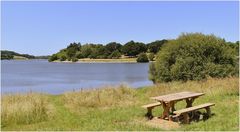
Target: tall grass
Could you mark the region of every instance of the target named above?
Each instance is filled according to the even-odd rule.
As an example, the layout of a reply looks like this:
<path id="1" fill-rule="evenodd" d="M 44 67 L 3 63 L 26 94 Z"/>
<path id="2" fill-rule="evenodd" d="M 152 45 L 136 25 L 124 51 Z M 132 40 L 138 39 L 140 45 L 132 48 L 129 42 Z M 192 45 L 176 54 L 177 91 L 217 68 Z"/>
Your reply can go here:
<path id="1" fill-rule="evenodd" d="M 64 94 L 63 99 L 65 104 L 72 109 L 78 110 L 84 107 L 87 108 L 105 108 L 117 106 L 127 106 L 131 105 L 135 103 L 137 99 L 136 98 L 136 90 L 129 88 L 125 86 L 121 85 L 122 86 L 114 87 L 116 88 L 110 87 L 101 88 L 97 89 L 85 90 L 77 92 L 69 92 Z"/>
<path id="2" fill-rule="evenodd" d="M 203 81 L 174 82 L 168 83 L 163 83 L 152 86 L 135 89 L 124 86 L 114 87 L 105 87 L 97 89 L 84 90 L 80 91 L 64 93 L 63 95 L 44 95 L 36 94 L 16 95 L 6 96 L 2 98 L 2 122 L 5 126 L 2 125 L 2 130 L 84 130 L 150 130 L 163 130 L 160 128 L 156 128 L 146 125 L 146 119 L 144 116 L 147 111 L 140 106 L 154 101 L 149 98 L 149 97 L 185 91 L 202 92 L 206 94 L 194 100 L 193 106 L 209 102 L 217 104 L 211 108 L 213 115 L 212 117 L 205 121 L 191 122 L 191 124 L 183 125 L 177 130 L 188 130 L 192 131 L 196 130 L 201 131 L 206 130 L 210 131 L 231 130 L 239 130 L 239 78 L 236 77 L 223 79 L 209 78 Z M 186 106 L 186 101 L 180 101 L 176 103 L 176 109 L 178 110 Z M 153 115 L 160 116 L 162 112 L 162 107 L 153 108 Z M 16 125 L 11 125 L 10 122 L 15 122 Z M 54 109 L 52 108 L 51 104 L 54 105 Z M 43 121 L 40 123 L 35 123 L 35 122 Z M 52 119 L 51 115 L 55 117 Z M 33 113 L 39 113 L 36 115 Z"/>
<path id="3" fill-rule="evenodd" d="M 2 96 L 1 99 L 1 119 L 2 127 L 9 124 L 29 124 L 47 120 L 48 119 L 52 118 L 54 114 L 54 107 L 48 103 L 48 100 L 46 96 L 39 94 L 29 93 L 27 94 L 7 95 Z"/>
<path id="4" fill-rule="evenodd" d="M 239 78 L 234 77 L 231 77 L 227 78 L 209 78 L 205 80 L 199 81 L 195 81 L 179 82 L 161 83 L 154 86 L 148 89 L 145 89 L 148 96 L 157 96 L 166 94 L 171 93 L 185 91 L 199 92 L 203 92 L 209 95 L 213 95 L 211 96 L 218 95 L 227 95 L 232 94 L 239 95 Z"/>

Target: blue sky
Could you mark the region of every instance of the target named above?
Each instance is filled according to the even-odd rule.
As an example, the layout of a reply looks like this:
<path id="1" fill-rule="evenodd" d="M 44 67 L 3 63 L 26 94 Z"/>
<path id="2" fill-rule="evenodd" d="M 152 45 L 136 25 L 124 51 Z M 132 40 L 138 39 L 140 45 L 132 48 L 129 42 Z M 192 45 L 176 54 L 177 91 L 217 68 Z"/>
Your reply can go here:
<path id="1" fill-rule="evenodd" d="M 26 53 L 36 55 L 47 55 L 52 54 L 67 46 L 70 42 L 93 43 L 100 43 L 104 44 L 113 41 L 119 42 L 123 44 L 131 40 L 147 43 L 156 40 L 177 38 L 178 35 L 184 32 L 201 32 L 207 34 L 214 34 L 229 41 L 238 41 L 239 31 L 239 16 L 238 12 L 239 8 L 238 2 L 206 2 L 208 1 L 196 2 L 187 1 L 183 2 L 164 2 L 162 1 L 154 2 L 83 2 L 78 1 L 72 2 L 43 2 L 2 2 L 1 5 L 1 49 L 12 50 L 21 53 Z"/>

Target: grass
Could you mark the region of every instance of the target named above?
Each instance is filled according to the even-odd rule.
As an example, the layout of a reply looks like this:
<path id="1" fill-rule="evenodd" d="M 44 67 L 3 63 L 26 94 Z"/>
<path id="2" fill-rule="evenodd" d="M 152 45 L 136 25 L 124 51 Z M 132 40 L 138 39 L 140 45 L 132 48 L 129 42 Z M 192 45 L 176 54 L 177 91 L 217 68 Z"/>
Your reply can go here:
<path id="1" fill-rule="evenodd" d="M 12 59 L 17 60 L 27 60 L 28 58 L 21 56 L 14 56 L 14 58 Z"/>
<path id="2" fill-rule="evenodd" d="M 1 106 L 1 127 L 3 127 L 7 126 L 11 124 L 29 124 L 38 122 L 45 121 L 52 118 L 53 117 L 54 109 L 53 105 L 49 103 L 47 98 L 45 95 L 30 93 L 29 93 L 25 95 L 10 95 L 4 96 L 2 99 Z"/>
<path id="3" fill-rule="evenodd" d="M 41 95 L 37 94 L 31 95 L 16 95 L 2 97 L 2 111 L 1 116 L 3 125 L 1 125 L 2 130 L 146 130 L 150 131 L 157 130 L 163 130 L 161 129 L 145 125 L 145 120 L 144 115 L 146 110 L 141 108 L 140 106 L 154 101 L 149 99 L 149 97 L 184 91 L 188 91 L 203 92 L 207 94 L 195 100 L 194 105 L 200 104 L 208 102 L 212 102 L 216 104 L 216 106 L 212 107 L 212 111 L 215 115 L 205 121 L 193 122 L 188 125 L 183 125 L 177 130 L 209 130 L 226 130 L 239 131 L 239 78 L 211 79 L 199 82 L 195 81 L 190 81 L 185 83 L 179 82 L 164 83 L 154 86 L 144 87 L 137 89 L 132 89 L 125 86 L 121 86 L 113 88 L 109 87 L 105 88 L 90 90 L 85 90 L 77 92 L 70 92 L 59 95 Z M 27 96 L 31 97 L 36 96 L 33 100 L 41 98 L 41 100 L 47 100 L 47 102 L 41 105 L 45 110 L 45 114 L 39 114 L 44 112 L 37 111 L 37 115 L 41 115 L 46 118 L 39 120 L 34 118 L 33 114 L 28 114 L 22 111 L 33 111 L 34 107 L 29 107 L 32 101 L 27 100 Z M 176 109 L 182 108 L 187 104 L 183 101 L 176 103 Z M 27 110 L 16 111 L 12 113 L 10 111 L 10 106 L 14 106 L 15 110 L 23 108 Z M 153 112 L 154 115 L 160 115 L 162 109 L 156 108 Z M 33 120 L 25 121 L 26 116 L 35 119 Z M 13 120 L 15 118 L 20 120 L 20 122 Z M 46 114 L 50 112 L 52 114 Z"/>

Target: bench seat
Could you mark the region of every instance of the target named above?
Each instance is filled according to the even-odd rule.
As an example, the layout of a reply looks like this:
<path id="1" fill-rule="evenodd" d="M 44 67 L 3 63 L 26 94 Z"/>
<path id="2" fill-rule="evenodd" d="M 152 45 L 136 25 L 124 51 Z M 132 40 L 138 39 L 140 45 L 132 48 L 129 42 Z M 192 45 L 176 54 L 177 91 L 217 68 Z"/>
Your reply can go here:
<path id="1" fill-rule="evenodd" d="M 147 114 L 146 112 L 145 116 L 148 117 L 148 119 L 152 119 L 153 118 L 152 111 L 153 108 L 161 105 L 161 103 L 159 102 L 155 102 L 157 103 L 146 104 L 148 105 L 143 105 L 142 108 L 146 108 L 147 110 Z"/>
<path id="2" fill-rule="evenodd" d="M 155 102 L 157 103 L 153 103 L 141 106 L 144 108 L 149 108 L 159 106 L 162 104 L 159 102 Z"/>
<path id="3" fill-rule="evenodd" d="M 201 109 L 205 108 L 207 112 L 208 116 L 212 116 L 211 115 L 210 107 L 216 105 L 213 103 L 204 103 L 206 104 L 202 104 L 200 105 L 187 108 L 175 111 L 173 113 L 177 115 L 173 115 L 172 118 L 177 118 L 181 115 L 183 115 L 184 121 L 184 123 L 189 123 L 189 118 L 188 113 L 191 112 Z"/>

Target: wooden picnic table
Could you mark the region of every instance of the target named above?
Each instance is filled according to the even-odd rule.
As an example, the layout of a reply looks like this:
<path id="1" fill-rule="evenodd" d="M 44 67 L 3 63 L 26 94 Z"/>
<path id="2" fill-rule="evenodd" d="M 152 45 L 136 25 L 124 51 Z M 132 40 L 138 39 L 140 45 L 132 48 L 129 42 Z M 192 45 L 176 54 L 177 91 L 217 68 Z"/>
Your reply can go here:
<path id="1" fill-rule="evenodd" d="M 204 95 L 204 93 L 188 92 L 179 92 L 181 93 L 177 93 L 165 95 L 154 97 L 152 97 L 150 98 L 160 102 L 161 103 L 163 108 L 163 112 L 161 116 L 162 119 L 165 119 L 166 118 L 170 120 L 170 113 L 169 115 L 170 111 L 170 107 L 171 108 L 171 112 L 175 111 L 175 106 L 174 108 L 175 103 L 182 100 L 186 100 L 187 106 L 186 104 L 186 108 L 191 107 L 192 107 L 192 104 L 194 100 L 195 99 L 200 96 Z"/>

